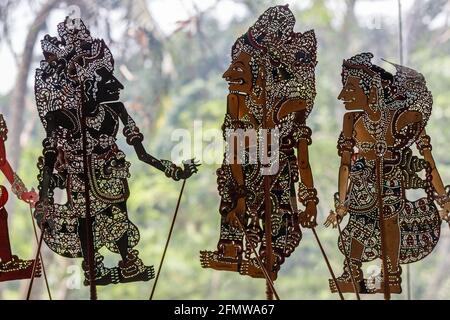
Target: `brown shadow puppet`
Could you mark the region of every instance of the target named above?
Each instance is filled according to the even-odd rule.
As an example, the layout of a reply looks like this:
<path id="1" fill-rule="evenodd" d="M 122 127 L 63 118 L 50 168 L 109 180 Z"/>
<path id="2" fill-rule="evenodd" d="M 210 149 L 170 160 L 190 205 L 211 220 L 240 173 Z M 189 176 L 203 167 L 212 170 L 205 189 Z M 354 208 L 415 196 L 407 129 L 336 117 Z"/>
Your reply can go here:
<path id="1" fill-rule="evenodd" d="M 167 177 L 177 180 L 186 179 L 196 172 L 198 165 L 192 160 L 184 162 L 184 169 L 167 160 L 159 160 L 147 153 L 142 143 L 143 136 L 119 99 L 120 91 L 125 87 L 113 76 L 114 62 L 112 54 L 102 39 L 94 39 L 81 20 L 67 20 L 58 25 L 59 38 L 47 36 L 41 42 L 44 56 L 35 78 L 35 93 L 39 113 L 47 135 L 43 142 L 43 155 L 39 163 L 39 200 L 35 213 L 38 223 L 43 226 L 45 243 L 58 254 L 70 258 L 82 257 L 85 274 L 85 285 L 102 285 L 151 280 L 154 276 L 153 266 L 146 266 L 138 256 L 138 252 L 135 248 L 139 240 L 139 229 L 129 220 L 126 203 L 129 196 L 128 180 L 130 163 L 125 159 L 125 154 L 117 147 L 116 140 L 120 122 L 124 125 L 123 130 L 127 143 L 133 146 L 139 159 L 165 173 Z M 98 252 L 103 246 L 122 257 L 117 267 L 108 268 L 103 263 L 103 256 Z M 66 189 L 68 200 L 65 204 L 54 203 L 54 188 Z"/>
<path id="2" fill-rule="evenodd" d="M 0 282 L 25 279 L 30 279 L 33 274 L 33 267 L 35 264 L 35 260 L 26 260 L 20 259 L 17 255 L 13 255 L 11 250 L 10 237 L 7 220 L 8 216 L 5 206 L 8 200 L 8 194 L 7 190 L 4 186 L 0 185 Z M 12 192 L 21 200 L 33 207 L 38 197 L 34 190 L 28 191 L 21 179 L 13 170 L 7 159 L 6 153 L 5 142 L 7 139 L 8 130 L 2 114 L 0 114 L 0 169 L 10 184 Z M 39 277 L 41 270 L 40 260 L 36 262 L 35 277 Z"/>
<path id="3" fill-rule="evenodd" d="M 300 225 L 307 228 L 316 227 L 316 207 L 318 200 L 308 158 L 308 147 L 311 143 L 311 131 L 305 122 L 313 107 L 315 91 L 316 41 L 313 29 L 304 33 L 294 32 L 295 18 L 287 6 L 270 7 L 245 34 L 237 39 L 232 49 L 232 63 L 222 77 L 229 83 L 229 94 L 227 100 L 227 111 L 222 128 L 226 142 L 227 150 L 223 164 L 217 171 L 218 190 L 221 197 L 220 210 L 221 218 L 220 237 L 216 251 L 202 251 L 200 260 L 203 267 L 236 272 L 256 278 L 263 278 L 265 269 L 274 281 L 281 266 L 299 244 L 302 237 Z M 304 211 L 297 210 L 295 185 L 298 181 L 299 185 L 298 198 L 305 207 Z M 268 163 L 264 158 L 268 155 L 276 160 Z M 246 133 L 250 136 L 240 140 L 239 133 Z M 264 130 L 271 130 L 272 135 L 268 137 Z"/>
<path id="4" fill-rule="evenodd" d="M 339 174 L 339 190 L 335 197 L 336 212 L 332 211 L 324 225 L 337 227 L 345 215 L 349 213 L 348 223 L 340 234 L 338 245 L 341 252 L 345 255 L 344 272 L 338 279 L 338 285 L 342 292 L 353 292 L 366 293 L 383 293 L 388 300 L 391 293 L 401 293 L 401 264 L 413 263 L 422 259 L 432 252 L 439 239 L 441 220 L 435 201 L 443 207 L 442 218 L 447 218 L 450 207 L 450 199 L 437 170 L 431 152 L 430 137 L 426 135 L 425 128 L 431 113 L 432 96 L 426 85 L 423 75 L 412 69 L 394 64 L 398 72 L 394 75 L 371 63 L 373 55 L 369 53 L 361 53 L 343 62 L 342 77 L 343 88 L 339 96 L 348 112 L 344 115 L 343 128 L 338 141 L 338 147 L 341 164 Z M 382 260 L 381 272 L 365 280 L 361 264 L 378 258 Z M 408 200 L 405 192 L 412 189 L 422 189 L 427 195 L 415 201 Z M 413 155 L 412 149 L 414 143 L 422 157 Z M 333 292 L 337 291 L 336 285 L 330 279 L 330 287 Z"/>

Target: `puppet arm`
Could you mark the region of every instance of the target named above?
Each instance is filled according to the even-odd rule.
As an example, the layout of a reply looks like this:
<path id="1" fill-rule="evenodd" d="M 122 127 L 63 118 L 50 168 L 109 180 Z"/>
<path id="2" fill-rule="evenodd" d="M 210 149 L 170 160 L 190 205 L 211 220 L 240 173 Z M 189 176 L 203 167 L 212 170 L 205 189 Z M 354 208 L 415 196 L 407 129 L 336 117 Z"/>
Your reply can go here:
<path id="1" fill-rule="evenodd" d="M 118 102 L 107 105 L 117 112 L 124 126 L 123 133 L 126 138 L 127 143 L 133 147 L 140 161 L 148 164 L 165 173 L 166 176 L 176 181 L 188 178 L 198 171 L 199 164 L 192 159 L 187 161 L 183 161 L 183 168 L 177 166 L 168 160 L 160 160 L 154 157 L 146 151 L 142 143 L 144 138 L 135 122 L 128 113 L 123 103 Z"/>
<path id="2" fill-rule="evenodd" d="M 293 134 L 294 140 L 296 141 L 297 157 L 297 164 L 299 169 L 300 179 L 300 184 L 298 192 L 298 197 L 305 209 L 299 216 L 299 221 L 302 226 L 308 228 L 314 228 L 317 224 L 317 205 L 319 201 L 317 195 L 317 191 L 314 187 L 313 177 L 309 160 L 309 153 L 308 148 L 312 142 L 311 137 L 312 133 L 311 129 L 304 124 L 305 120 L 305 112 L 307 105 L 306 100 L 292 99 L 283 103 L 277 115 L 278 119 L 282 119 L 284 116 L 291 115 L 294 117 L 295 128 Z"/>
<path id="3" fill-rule="evenodd" d="M 421 134 L 419 139 L 416 145 L 420 153 L 428 163 L 431 169 L 432 181 L 433 187 L 437 194 L 437 198 L 436 199 L 442 210 L 440 212 L 441 219 L 442 219 L 448 222 L 450 221 L 450 194 L 447 192 L 441 177 L 436 166 L 436 164 L 432 154 L 431 138 L 426 133 L 425 128 Z"/>
<path id="4" fill-rule="evenodd" d="M 52 193 L 55 186 L 54 175 L 54 171 L 58 156 L 57 141 L 57 128 L 62 127 L 70 130 L 74 129 L 75 125 L 69 117 L 61 111 L 58 110 L 49 112 L 45 117 L 47 125 L 46 128 L 46 137 L 43 141 L 43 155 L 39 160 L 38 165 L 40 172 L 38 177 L 39 183 L 39 200 L 36 204 L 36 209 L 34 215 L 39 226 L 44 227 L 48 227 L 53 213 L 53 198 Z"/>
<path id="5" fill-rule="evenodd" d="M 317 224 L 316 220 L 317 216 L 317 205 L 319 201 L 317 195 L 317 191 L 314 187 L 313 177 L 309 161 L 308 146 L 309 142 L 305 139 L 300 139 L 297 146 L 298 162 L 299 169 L 301 182 L 301 187 L 299 190 L 299 200 L 305 207 L 304 213 L 300 215 L 300 222 L 303 227 L 310 228 L 314 228 Z"/>
<path id="6" fill-rule="evenodd" d="M 353 154 L 353 149 L 354 145 L 353 134 L 354 120 L 356 114 L 349 112 L 344 115 L 343 128 L 338 144 L 338 152 L 341 158 L 341 162 L 339 170 L 338 185 L 338 196 L 334 213 L 332 210 L 324 225 L 327 227 L 332 225 L 334 229 L 337 225 L 347 213 L 348 209 L 348 206 L 346 202 L 347 198 L 348 189 L 350 173 L 351 161 Z"/>
<path id="7" fill-rule="evenodd" d="M 231 211 L 226 214 L 226 221 L 235 227 L 238 227 L 237 219 L 242 219 L 246 210 L 246 189 L 242 164 L 240 162 L 238 158 L 238 154 L 239 142 L 237 141 L 238 137 L 233 136 L 233 141 L 228 141 L 234 144 L 233 153 L 229 155 L 231 162 L 229 164 L 234 182 L 237 185 L 235 189 L 235 197 L 237 197 L 235 206 Z M 224 124 L 224 130 L 240 129 L 240 114 L 239 97 L 235 94 L 229 94 L 227 97 L 227 113 L 226 117 L 232 121 L 227 125 Z M 226 137 L 227 133 L 225 133 Z"/>
<path id="8" fill-rule="evenodd" d="M 34 206 L 34 204 L 37 200 L 37 195 L 34 190 L 28 191 L 23 182 L 20 178 L 13 170 L 8 160 L 7 161 L 6 150 L 4 140 L 0 139 L 0 169 L 11 185 L 12 192 L 17 196 L 17 198 Z"/>

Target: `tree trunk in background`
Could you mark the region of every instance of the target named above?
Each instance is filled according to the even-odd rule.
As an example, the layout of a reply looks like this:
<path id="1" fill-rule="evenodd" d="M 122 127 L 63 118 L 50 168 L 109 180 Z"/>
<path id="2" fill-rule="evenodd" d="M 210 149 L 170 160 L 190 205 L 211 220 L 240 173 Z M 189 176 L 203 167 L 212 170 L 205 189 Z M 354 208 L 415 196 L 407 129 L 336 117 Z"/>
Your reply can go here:
<path id="1" fill-rule="evenodd" d="M 405 32 L 404 36 L 405 42 L 406 53 L 414 53 L 417 45 L 422 39 L 417 36 L 420 34 L 428 34 L 422 31 L 428 29 L 429 22 L 433 20 L 437 15 L 441 13 L 443 8 L 450 1 L 446 0 L 420 1 L 415 0 L 405 20 Z M 427 21 L 426 23 L 423 18 L 426 11 Z"/>
<path id="2" fill-rule="evenodd" d="M 27 92 L 27 80 L 29 75 L 29 71 L 32 61 L 34 47 L 39 33 L 44 27 L 47 18 L 52 9 L 62 1 L 60 0 L 48 0 L 42 7 L 38 13 L 29 29 L 26 39 L 24 48 L 18 68 L 18 73 L 11 99 L 10 105 L 12 113 L 11 129 L 10 131 L 11 147 L 9 150 L 10 161 L 18 171 L 19 165 L 19 161 L 21 153 L 20 138 L 23 128 L 23 119 L 25 108 L 25 100 Z"/>
<path id="3" fill-rule="evenodd" d="M 151 131 L 157 119 L 161 103 L 161 98 L 168 92 L 169 76 L 165 74 L 163 68 L 164 56 L 171 54 L 164 47 L 164 36 L 149 7 L 145 0 L 128 0 L 124 2 L 127 9 L 126 19 L 132 22 L 139 31 L 141 37 L 137 36 L 137 42 L 148 54 L 152 62 L 152 72 L 159 81 L 153 84 L 154 97 L 148 106 L 141 111 L 144 118 L 142 125 Z M 143 35 L 147 41 L 138 41 Z"/>

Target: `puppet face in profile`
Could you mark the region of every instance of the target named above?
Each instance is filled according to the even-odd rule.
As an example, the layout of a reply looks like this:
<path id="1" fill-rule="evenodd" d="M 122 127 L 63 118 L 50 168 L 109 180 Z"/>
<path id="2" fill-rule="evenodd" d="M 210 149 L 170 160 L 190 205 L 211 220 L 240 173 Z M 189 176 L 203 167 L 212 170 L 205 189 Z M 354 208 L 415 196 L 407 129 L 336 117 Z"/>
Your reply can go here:
<path id="1" fill-rule="evenodd" d="M 96 77 L 97 81 L 94 87 L 98 91 L 92 90 L 88 90 L 93 92 L 91 99 L 99 103 L 110 102 L 119 100 L 120 96 L 120 90 L 124 89 L 123 85 L 119 81 L 113 74 L 113 72 L 109 71 L 104 67 L 97 70 L 96 73 L 99 77 Z"/>
<path id="2" fill-rule="evenodd" d="M 250 55 L 242 51 L 232 62 L 230 66 L 223 75 L 223 78 L 227 81 L 229 85 L 229 89 L 230 93 L 234 93 L 238 94 L 249 95 L 251 94 L 252 84 L 252 74 L 250 64 L 251 59 Z"/>
<path id="3" fill-rule="evenodd" d="M 348 76 L 346 81 L 337 99 L 343 101 L 346 110 L 367 110 L 368 104 L 368 98 L 360 84 L 360 78 L 355 76 Z"/>

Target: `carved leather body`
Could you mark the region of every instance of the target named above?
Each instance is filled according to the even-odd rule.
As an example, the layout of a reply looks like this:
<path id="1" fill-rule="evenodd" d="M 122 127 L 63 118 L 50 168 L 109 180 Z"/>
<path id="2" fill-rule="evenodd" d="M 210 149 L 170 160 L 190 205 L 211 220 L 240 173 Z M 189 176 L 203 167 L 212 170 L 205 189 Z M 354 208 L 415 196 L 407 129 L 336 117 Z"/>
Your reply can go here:
<path id="1" fill-rule="evenodd" d="M 0 185 L 0 282 L 14 280 L 27 279 L 31 278 L 34 260 L 22 260 L 12 253 L 10 241 L 10 235 L 8 227 L 8 213 L 6 210 L 5 206 L 8 200 L 8 192 L 5 186 Z M 15 175 L 7 159 L 5 144 L 7 131 L 7 128 L 2 115 L 0 115 L 0 169 L 11 185 L 15 186 Z M 40 277 L 40 265 L 38 265 L 36 271 L 36 276 Z"/>
<path id="2" fill-rule="evenodd" d="M 277 259 L 274 268 L 277 272 L 285 258 L 289 256 L 299 244 L 302 236 L 299 224 L 298 212 L 292 207 L 291 200 L 296 198 L 294 183 L 299 182 L 299 167 L 303 169 L 302 184 L 309 187 L 313 187 L 312 177 L 307 159 L 307 145 L 311 143 L 310 136 L 310 129 L 305 126 L 304 111 L 305 104 L 300 99 L 276 103 L 276 109 L 267 113 L 266 129 L 278 128 L 280 132 L 279 143 L 279 171 L 271 177 L 270 194 L 273 206 L 272 223 L 272 245 Z M 264 201 L 263 181 L 264 177 L 261 173 L 261 164 L 246 163 L 242 164 L 223 164 L 218 173 L 219 192 L 222 197 L 220 211 L 223 216 L 221 226 L 221 236 L 218 246 L 219 251 L 225 252 L 230 242 L 240 247 L 239 251 L 245 251 L 245 258 L 250 259 L 252 255 L 250 245 L 243 247 L 243 234 L 239 229 L 231 226 L 226 220 L 227 214 L 237 206 L 240 195 L 234 193 L 241 186 L 245 186 L 245 212 L 243 220 L 246 224 L 246 232 L 252 237 L 255 247 L 259 247 L 261 256 L 264 260 L 264 232 L 262 227 L 264 223 Z M 228 98 L 228 110 L 223 127 L 224 130 L 248 129 L 257 131 L 263 128 L 263 123 L 259 123 L 245 103 L 245 96 L 230 94 Z M 245 147 L 248 151 L 257 145 L 249 145 L 248 140 Z"/>
<path id="3" fill-rule="evenodd" d="M 129 175 L 129 163 L 125 159 L 125 154 L 116 146 L 116 136 L 118 132 L 120 115 L 123 110 L 113 108 L 119 105 L 104 105 L 97 106 L 97 109 L 86 117 L 87 143 L 87 156 L 89 165 L 87 169 L 89 184 L 91 207 L 91 216 L 95 218 L 94 231 L 96 238 L 96 250 L 106 245 L 112 252 L 118 252 L 116 241 L 121 238 L 124 232 L 128 233 L 128 241 L 131 248 L 139 242 L 139 233 L 136 226 L 129 221 L 125 204 L 129 194 L 127 179 Z M 59 186 L 66 189 L 68 201 L 66 204 L 54 204 L 54 211 L 51 218 L 55 223 L 56 229 L 51 233 L 46 233 L 44 239 L 49 247 L 59 254 L 70 257 L 80 257 L 82 253 L 78 232 L 79 218 L 84 218 L 86 214 L 85 185 L 83 162 L 82 136 L 80 129 L 80 116 L 76 110 L 66 110 L 62 109 L 48 114 L 47 118 L 53 121 L 48 121 L 47 136 L 56 138 L 55 146 L 58 151 L 57 159 L 50 153 L 45 156 L 44 167 L 55 168 L 53 176 L 53 187 Z"/>
<path id="4" fill-rule="evenodd" d="M 417 117 L 407 115 L 408 111 L 398 110 L 388 112 L 383 116 L 386 122 L 386 131 L 383 135 L 386 143 L 386 149 L 383 162 L 383 201 L 384 219 L 397 221 L 400 231 L 398 240 L 388 238 L 386 242 L 393 243 L 399 240 L 398 255 L 398 263 L 410 263 L 422 259 L 430 253 L 438 242 L 440 231 L 440 221 L 437 209 L 433 201 L 432 169 L 428 161 L 429 157 L 422 159 L 413 156 L 410 147 L 414 140 L 410 136 L 415 136 L 420 140 L 423 135 L 418 135 Z M 344 129 L 339 140 L 339 153 L 342 157 L 340 181 L 345 182 L 345 174 L 347 165 L 350 184 L 348 194 L 344 184 L 340 184 L 340 197 L 349 198 L 349 209 L 350 219 L 348 225 L 343 229 L 342 236 L 346 247 L 346 252 L 351 252 L 351 241 L 356 239 L 363 247 L 361 261 L 369 261 L 380 257 L 380 234 L 378 200 L 378 191 L 376 175 L 377 138 L 369 133 L 364 122 L 364 114 L 354 112 L 344 115 Z M 423 189 L 428 196 L 414 201 L 409 201 L 406 197 L 406 189 Z M 425 172 L 425 180 L 419 177 L 419 172 Z M 345 252 L 341 242 L 339 242 L 340 251 Z M 403 119 L 412 119 L 409 123 Z M 437 186 L 440 182 L 433 181 Z M 387 232 L 388 237 L 393 233 Z"/>

